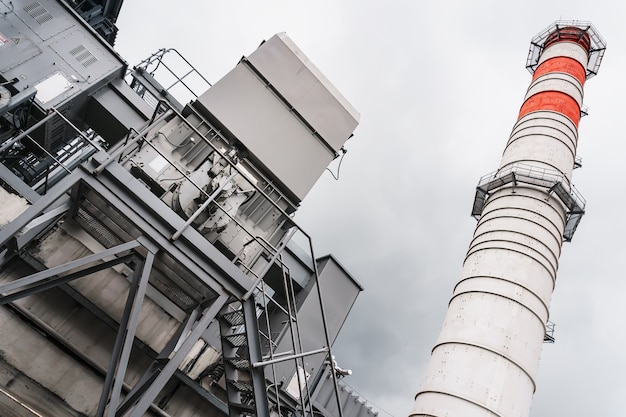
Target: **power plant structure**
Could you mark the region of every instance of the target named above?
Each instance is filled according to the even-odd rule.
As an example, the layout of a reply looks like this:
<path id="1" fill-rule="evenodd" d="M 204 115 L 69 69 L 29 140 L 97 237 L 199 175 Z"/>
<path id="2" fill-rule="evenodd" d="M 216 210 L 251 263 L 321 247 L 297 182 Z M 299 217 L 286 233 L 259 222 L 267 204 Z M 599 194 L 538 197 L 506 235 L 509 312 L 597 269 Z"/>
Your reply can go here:
<path id="1" fill-rule="evenodd" d="M 332 160 L 341 155 L 359 120 L 359 114 L 287 35 L 280 33 L 266 40 L 213 86 L 174 49 L 162 49 L 131 69 L 113 48 L 122 0 L 0 0 L 0 416 L 5 417 L 102 417 L 285 416 L 364 417 L 377 415 L 339 380 L 350 372 L 338 367 L 331 347 L 362 287 L 332 255 L 315 257 L 310 236 L 292 219 L 299 205 Z M 185 104 L 174 92 L 179 88 L 192 98 Z M 202 92 L 191 89 L 192 79 L 205 84 Z M 302 248 L 293 242 L 298 234 L 307 245 Z"/>
<path id="2" fill-rule="evenodd" d="M 524 417 L 529 416 L 542 342 L 554 340 L 549 333 L 549 305 L 555 282 L 562 242 L 570 241 L 584 212 L 585 201 L 572 185 L 572 171 L 580 165 L 576 155 L 578 128 L 583 100 L 583 85 L 587 79 L 597 74 L 607 44 L 590 22 L 558 21 L 532 39 L 526 67 L 534 75 L 505 149 L 498 170 L 481 178 L 476 191 L 472 214 L 478 222 L 463 264 L 461 279 L 456 286 L 424 380 L 416 397 L 411 416 Z"/>

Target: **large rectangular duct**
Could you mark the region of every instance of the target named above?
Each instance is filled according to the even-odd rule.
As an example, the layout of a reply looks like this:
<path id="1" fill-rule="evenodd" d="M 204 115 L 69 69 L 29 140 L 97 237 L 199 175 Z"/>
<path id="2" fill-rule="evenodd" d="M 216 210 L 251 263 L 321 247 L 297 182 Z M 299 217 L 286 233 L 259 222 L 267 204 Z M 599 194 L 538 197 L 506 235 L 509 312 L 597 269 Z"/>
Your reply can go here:
<path id="1" fill-rule="evenodd" d="M 261 164 L 270 176 L 285 187 L 283 191 L 298 201 L 302 200 L 353 132 L 359 122 L 359 114 L 286 35 L 282 33 L 272 37 L 246 58 L 204 94 L 199 97 L 197 105 L 204 110 L 249 151 L 250 158 Z"/>

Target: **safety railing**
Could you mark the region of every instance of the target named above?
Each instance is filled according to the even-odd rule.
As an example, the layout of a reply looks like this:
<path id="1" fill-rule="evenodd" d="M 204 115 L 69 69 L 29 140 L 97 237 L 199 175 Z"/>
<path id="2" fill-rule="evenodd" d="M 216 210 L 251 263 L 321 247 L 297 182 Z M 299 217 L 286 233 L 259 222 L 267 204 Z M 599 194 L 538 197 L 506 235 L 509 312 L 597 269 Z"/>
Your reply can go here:
<path id="1" fill-rule="evenodd" d="M 169 95 L 179 103 L 185 103 L 196 98 L 210 88 L 211 84 L 178 50 L 171 48 L 162 48 L 135 66 L 129 74 L 132 78 L 129 83 L 134 90 L 150 105 L 155 109 L 159 99 Z"/>
<path id="2" fill-rule="evenodd" d="M 477 186 L 471 214 L 478 220 L 481 215 L 485 204 L 490 194 L 503 186 L 511 184 L 515 186 L 519 183 L 529 184 L 543 189 L 549 194 L 554 193 L 567 209 L 565 226 L 563 237 L 565 241 L 570 241 L 583 215 L 586 202 L 582 196 L 562 172 L 546 168 L 520 163 L 515 163 L 481 177 Z"/>
<path id="3" fill-rule="evenodd" d="M 552 187 L 559 182 L 564 189 L 568 190 L 578 207 L 585 208 L 586 201 L 582 195 L 569 181 L 564 174 L 556 170 L 520 163 L 516 163 L 485 175 L 480 178 L 477 188 L 482 189 L 488 192 L 490 187 L 495 186 L 494 182 L 499 178 L 504 178 L 514 173 L 515 181 L 527 183 L 545 187 Z"/>
<path id="4" fill-rule="evenodd" d="M 92 130 L 82 130 L 77 127 L 53 106 L 43 118 L 25 130 L 17 132 L 10 138 L 0 144 L 0 162 L 18 178 L 39 194 L 46 194 L 48 189 L 96 152 L 105 148 L 105 142 Z M 45 128 L 45 125 L 54 121 L 56 128 L 65 136 L 58 140 L 59 145 L 48 149 L 35 134 Z"/>

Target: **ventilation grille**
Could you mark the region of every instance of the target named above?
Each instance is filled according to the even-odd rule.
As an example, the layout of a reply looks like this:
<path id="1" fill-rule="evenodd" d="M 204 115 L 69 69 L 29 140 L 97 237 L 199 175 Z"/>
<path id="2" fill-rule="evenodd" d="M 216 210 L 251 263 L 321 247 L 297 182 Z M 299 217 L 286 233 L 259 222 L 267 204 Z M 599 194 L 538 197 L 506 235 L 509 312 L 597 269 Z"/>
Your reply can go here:
<path id="1" fill-rule="evenodd" d="M 34 2 L 24 7 L 24 9 L 35 21 L 41 25 L 52 20 L 53 17 L 47 9 L 38 2 Z"/>
<path id="2" fill-rule="evenodd" d="M 70 50 L 70 54 L 75 57 L 77 61 L 78 61 L 86 68 L 95 63 L 99 60 L 82 44 Z"/>

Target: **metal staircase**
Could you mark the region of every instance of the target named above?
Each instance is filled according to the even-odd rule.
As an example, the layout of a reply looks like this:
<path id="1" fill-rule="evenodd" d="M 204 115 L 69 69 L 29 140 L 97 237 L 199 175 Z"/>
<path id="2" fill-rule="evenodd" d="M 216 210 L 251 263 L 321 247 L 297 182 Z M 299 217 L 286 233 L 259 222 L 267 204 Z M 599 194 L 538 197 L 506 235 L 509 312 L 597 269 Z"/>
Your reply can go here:
<path id="1" fill-rule="evenodd" d="M 226 305 L 219 317 L 219 321 L 222 344 L 225 383 L 230 417 L 252 416 L 265 417 L 269 416 L 269 408 L 263 367 L 255 367 L 254 364 L 263 361 L 259 337 L 256 304 L 253 296 L 244 301 L 237 300 Z"/>

